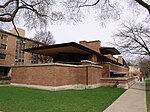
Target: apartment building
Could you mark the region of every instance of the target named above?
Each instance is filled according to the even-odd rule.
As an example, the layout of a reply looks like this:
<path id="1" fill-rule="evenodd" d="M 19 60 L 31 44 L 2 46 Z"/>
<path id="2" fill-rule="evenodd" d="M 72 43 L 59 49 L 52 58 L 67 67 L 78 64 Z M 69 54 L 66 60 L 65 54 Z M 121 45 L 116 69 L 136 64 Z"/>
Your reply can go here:
<path id="1" fill-rule="evenodd" d="M 26 53 L 21 49 L 36 47 L 37 47 L 45 45 L 41 43 L 25 37 L 25 30 L 18 28 L 17 29 L 18 33 L 19 31 L 19 37 L 17 34 L 15 30 L 16 29 L 13 29 L 8 32 L 9 31 L 0 30 L 0 75 L 7 75 L 11 74 L 11 67 L 15 65 L 20 65 L 32 63 L 38 63 L 38 60 L 37 55 L 35 55 L 31 53 Z"/>

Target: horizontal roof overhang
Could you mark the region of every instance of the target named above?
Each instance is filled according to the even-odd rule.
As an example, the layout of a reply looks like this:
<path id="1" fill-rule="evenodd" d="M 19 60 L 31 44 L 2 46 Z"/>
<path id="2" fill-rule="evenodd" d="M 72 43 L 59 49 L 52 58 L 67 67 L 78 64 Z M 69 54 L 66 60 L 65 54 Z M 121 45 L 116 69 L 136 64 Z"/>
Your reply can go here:
<path id="1" fill-rule="evenodd" d="M 70 43 L 57 44 L 51 45 L 40 47 L 35 48 L 23 49 L 23 51 L 33 53 L 44 55 L 53 56 L 58 54 L 59 53 L 71 53 L 86 54 L 91 54 L 100 55 L 100 54 L 94 51 L 93 50 L 83 46 L 74 42 L 70 42 Z"/>
<path id="2" fill-rule="evenodd" d="M 101 53 L 105 55 L 106 54 L 118 55 L 121 54 L 116 48 L 112 47 L 101 47 L 100 50 Z"/>
<path id="3" fill-rule="evenodd" d="M 57 44 L 45 46 L 33 48 L 25 49 L 23 49 L 23 51 L 37 54 L 45 55 L 50 56 L 54 56 L 58 54 L 59 53 L 69 53 L 82 54 L 84 55 L 89 54 L 93 55 L 93 54 L 99 57 L 106 59 L 108 63 L 109 62 L 114 63 L 118 65 L 123 65 L 119 63 L 112 60 L 105 56 L 104 56 L 101 54 L 93 50 L 83 46 L 74 42 L 70 42 L 70 43 Z"/>

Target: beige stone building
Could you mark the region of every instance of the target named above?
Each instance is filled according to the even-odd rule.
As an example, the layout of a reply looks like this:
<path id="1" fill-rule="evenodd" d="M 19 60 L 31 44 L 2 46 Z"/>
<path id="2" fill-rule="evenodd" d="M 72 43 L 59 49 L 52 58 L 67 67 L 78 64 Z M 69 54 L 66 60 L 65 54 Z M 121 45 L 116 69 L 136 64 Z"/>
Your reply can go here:
<path id="1" fill-rule="evenodd" d="M 139 66 L 129 66 L 129 76 L 140 76 L 141 75 L 141 71 Z"/>

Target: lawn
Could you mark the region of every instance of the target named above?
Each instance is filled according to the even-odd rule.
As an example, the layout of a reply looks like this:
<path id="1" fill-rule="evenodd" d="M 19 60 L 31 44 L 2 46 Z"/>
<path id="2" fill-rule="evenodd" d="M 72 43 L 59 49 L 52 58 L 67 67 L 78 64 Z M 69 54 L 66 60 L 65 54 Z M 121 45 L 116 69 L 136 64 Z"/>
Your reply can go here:
<path id="1" fill-rule="evenodd" d="M 148 112 L 150 112 L 150 79 L 148 80 L 146 80 L 146 91 L 147 89 L 146 94 L 147 102 L 147 106 Z"/>
<path id="2" fill-rule="evenodd" d="M 94 89 L 78 90 L 71 90 L 57 91 L 53 91 L 39 90 L 26 88 L 12 87 L 5 87 L 1 86 L 0 89 L 0 111 L 7 112 L 101 112 L 106 108 L 116 99 L 126 90 L 119 88 L 107 87 L 103 87 Z"/>

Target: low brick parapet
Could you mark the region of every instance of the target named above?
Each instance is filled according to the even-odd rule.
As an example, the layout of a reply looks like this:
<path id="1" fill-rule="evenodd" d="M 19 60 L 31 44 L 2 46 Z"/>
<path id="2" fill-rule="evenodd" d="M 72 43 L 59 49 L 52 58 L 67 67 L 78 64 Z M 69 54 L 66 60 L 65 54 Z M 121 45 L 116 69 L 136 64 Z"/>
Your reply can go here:
<path id="1" fill-rule="evenodd" d="M 0 81 L 0 85 L 5 85 L 10 84 L 10 80 L 5 80 L 7 81 Z"/>
<path id="2" fill-rule="evenodd" d="M 99 86 L 99 80 L 101 76 L 102 78 L 102 66 L 96 65 L 75 65 L 56 63 L 50 63 L 46 64 L 38 64 L 30 65 L 18 66 L 14 66 L 12 69 L 11 83 L 18 84 L 31 85 L 44 86 L 48 87 L 46 86 L 57 88 L 62 87 L 69 87 L 65 85 L 70 85 L 69 88 L 75 87 L 79 87 L 79 85 L 84 85 L 85 87 L 92 88 Z"/>
<path id="3" fill-rule="evenodd" d="M 131 85 L 135 83 L 135 79 L 137 78 L 134 77 L 120 77 L 116 78 L 100 78 L 100 82 L 102 86 L 115 86 L 115 87 L 128 89 Z"/>

